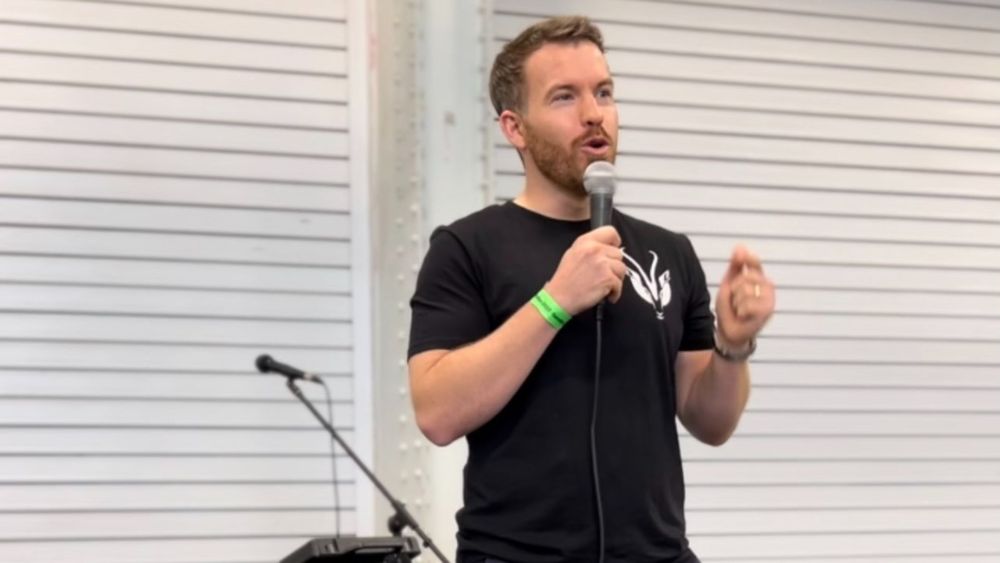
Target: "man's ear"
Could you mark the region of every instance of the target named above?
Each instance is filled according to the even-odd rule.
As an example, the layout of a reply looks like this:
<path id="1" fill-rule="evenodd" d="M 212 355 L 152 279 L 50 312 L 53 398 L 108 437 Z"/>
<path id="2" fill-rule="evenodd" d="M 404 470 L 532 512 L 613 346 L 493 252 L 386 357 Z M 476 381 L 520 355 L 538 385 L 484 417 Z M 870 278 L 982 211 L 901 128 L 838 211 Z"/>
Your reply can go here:
<path id="1" fill-rule="evenodd" d="M 526 147 L 524 124 L 521 116 L 510 110 L 504 110 L 498 118 L 499 125 L 502 132 L 512 146 L 520 151 Z"/>

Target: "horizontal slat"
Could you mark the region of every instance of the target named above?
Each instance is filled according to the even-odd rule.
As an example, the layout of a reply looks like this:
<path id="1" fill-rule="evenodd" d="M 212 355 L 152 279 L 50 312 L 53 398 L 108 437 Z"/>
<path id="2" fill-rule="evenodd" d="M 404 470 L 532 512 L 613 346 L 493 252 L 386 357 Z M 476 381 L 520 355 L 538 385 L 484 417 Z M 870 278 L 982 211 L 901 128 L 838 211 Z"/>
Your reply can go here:
<path id="1" fill-rule="evenodd" d="M 227 289 L 234 292 L 245 291 L 268 291 L 342 293 L 348 293 L 351 287 L 350 270 L 345 268 L 284 267 L 217 264 L 199 264 L 130 260 L 54 257 L 8 256 L 0 260 L 0 280 L 7 282 L 70 284 L 101 284 L 115 286 L 137 285 L 158 287 Z"/>
<path id="2" fill-rule="evenodd" d="M 319 157 L 348 157 L 348 138 L 345 132 L 309 131 L 222 125 L 182 123 L 145 120 L 34 113 L 0 110 L 0 119 L 4 122 L 3 136 L 11 138 L 24 138 L 41 142 L 46 140 L 147 147 L 178 147 L 194 150 L 274 153 L 280 155 L 309 155 Z"/>
<path id="3" fill-rule="evenodd" d="M 210 206 L 230 208 L 259 208 L 346 212 L 350 210 L 350 191 L 346 186 L 320 187 L 217 180 L 201 180 L 181 178 L 162 178 L 90 173 L 0 169 L 0 196 L 32 197 L 62 199 L 98 200 L 133 203 L 174 204 L 189 206 Z"/>
<path id="4" fill-rule="evenodd" d="M 877 487 L 863 486 L 787 487 L 779 485 L 771 486 L 727 487 L 695 486 L 689 487 L 687 497 L 687 509 L 689 513 L 705 510 L 732 509 L 753 509 L 817 507 L 835 508 L 840 507 L 886 507 L 979 506 L 995 507 L 1000 489 L 1000 485 L 975 485 L 951 484 L 910 486 L 892 483 Z"/>
<path id="5" fill-rule="evenodd" d="M 856 437 L 817 436 L 807 438 L 741 436 L 726 443 L 724 448 L 715 448 L 703 444 L 691 437 L 681 438 L 682 455 L 686 462 L 710 460 L 727 463 L 738 463 L 742 460 L 815 460 L 819 461 L 842 460 L 882 460 L 908 463 L 912 460 L 941 461 L 949 460 L 962 461 L 980 459 L 1000 459 L 1000 437 L 933 438 L 929 437 Z M 952 490 L 944 505 L 963 505 L 972 498 Z M 755 388 L 751 401 L 758 406 L 765 402 L 762 398 L 766 393 Z M 979 503 L 1000 506 L 1000 497 L 978 499 Z M 852 502 L 863 506 L 868 499 L 853 497 Z M 783 500 L 787 506 L 795 506 L 797 497 Z M 907 505 L 924 501 L 913 499 Z M 801 506 L 811 506 L 808 502 Z M 1000 490 L 1000 482 L 996 488 Z"/>
<path id="6" fill-rule="evenodd" d="M 802 534 L 811 533 L 865 533 L 925 531 L 931 529 L 943 532 L 968 530 L 968 519 L 974 519 L 980 522 L 1000 522 L 1000 508 L 934 509 L 907 508 L 894 510 L 883 510 L 777 511 L 769 511 L 766 518 L 752 511 L 740 512 L 706 512 L 687 515 L 690 528 L 706 534 L 722 533 L 747 534 L 767 532 L 772 533 Z"/>
<path id="7" fill-rule="evenodd" d="M 901 244 L 895 243 L 822 241 L 756 237 L 744 237 L 735 233 L 726 235 L 692 234 L 691 238 L 701 259 L 728 260 L 736 243 L 746 244 L 763 258 L 766 267 L 767 260 L 782 262 L 809 263 L 820 265 L 832 265 L 875 266 L 905 268 L 945 268 L 996 271 L 997 249 L 991 248 L 936 246 L 920 244 Z M 635 210 L 634 215 L 643 218 L 644 211 Z M 991 309 L 984 306 L 978 310 L 980 314 Z"/>
<path id="8" fill-rule="evenodd" d="M 307 481 L 330 482 L 332 469 L 330 459 L 325 456 L 313 458 L 286 457 L 234 458 L 186 458 L 169 456 L 136 458 L 84 457 L 67 456 L 61 459 L 19 456 L 0 458 L 0 480 L 40 484 L 52 481 L 80 481 L 108 483 L 138 481 L 158 481 L 181 482 L 216 481 L 238 482 L 247 481 Z M 351 479 L 354 474 L 353 461 L 346 457 L 337 457 L 338 479 Z"/>
<path id="9" fill-rule="evenodd" d="M 279 21 L 268 17 L 190 10 L 182 10 L 146 5 L 129 5 L 122 3 L 84 2 L 63 2 L 56 0 L 8 0 L 5 6 L 5 20 L 53 25 L 95 27 L 101 29 L 112 29 L 130 32 L 144 32 L 212 37 L 238 41 L 281 42 L 322 46 L 337 46 L 335 31 L 339 26 L 337 22 L 313 21 L 302 19 L 283 19 Z"/>
<path id="10" fill-rule="evenodd" d="M 176 207 L 162 204 L 123 204 L 83 201 L 57 201 L 38 199 L 0 197 L 0 224 L 33 225 L 40 227 L 114 229 L 212 233 L 242 234 L 258 237 L 277 236 L 324 239 L 347 239 L 350 235 L 350 216 L 319 209 L 312 211 L 299 210 L 294 211 Z"/>
<path id="11" fill-rule="evenodd" d="M 694 80 L 677 77 L 644 78 L 636 76 L 616 76 L 616 98 L 621 102 L 650 105 L 667 104 L 714 108 L 728 108 L 747 111 L 761 111 L 767 114 L 809 115 L 862 118 L 874 121 L 875 126 L 894 121 L 953 124 L 995 128 L 1000 126 L 1000 105 L 952 100 L 903 97 L 852 91 L 848 88 L 826 90 L 768 84 L 747 84 L 730 81 L 723 75 L 713 80 Z"/>
<path id="12" fill-rule="evenodd" d="M 0 50 L 21 51 L 86 58 L 137 59 L 155 64 L 235 67 L 266 70 L 286 74 L 298 72 L 346 74 L 346 51 L 338 50 L 244 43 L 235 48 L 232 44 L 216 40 L 155 36 L 147 34 L 97 31 L 20 25 L 16 23 L 0 23 Z M 346 24 L 330 24 L 327 37 L 333 45 L 346 45 Z"/>
<path id="13" fill-rule="evenodd" d="M 332 531 L 309 528 L 305 522 L 296 534 L 287 535 L 265 534 L 258 532 L 239 537 L 223 538 L 202 538 L 194 537 L 156 538 L 115 541 L 111 550 L 106 543 L 85 540 L 50 542 L 27 541 L 2 544 L 0 551 L 6 560 L 36 563 L 63 560 L 98 561 L 108 563 L 272 563 L 290 554 L 311 538 L 319 536 L 333 536 Z M 345 531 L 353 529 L 345 526 Z"/>
<path id="14" fill-rule="evenodd" d="M 846 410 L 838 413 L 822 412 L 811 412 L 806 409 L 788 410 L 781 412 L 762 412 L 751 409 L 743 416 L 736 437 L 743 433 L 751 435 L 765 434 L 774 435 L 800 434 L 804 436 L 841 435 L 847 434 L 864 436 L 875 435 L 901 435 L 924 436 L 946 435 L 995 436 L 1000 422 L 1000 414 L 968 413 L 952 414 L 918 412 L 910 413 L 866 412 L 858 410 Z M 900 482 L 902 478 L 893 467 L 882 467 L 883 473 L 870 473 L 868 481 L 889 482 Z M 960 479 L 965 473 L 956 468 L 954 479 Z M 734 479 L 742 475 L 738 472 L 733 472 Z M 782 482 L 783 478 L 775 476 L 775 481 Z M 995 472 L 993 478 L 988 480 L 997 480 Z"/>
<path id="15" fill-rule="evenodd" d="M 347 101 L 346 78 L 335 76 L 276 75 L 268 72 L 228 69 L 216 69 L 159 65 L 133 62 L 81 59 L 53 56 L 27 56 L 22 54 L 0 53 L 0 75 L 8 79 L 80 84 L 120 88 L 149 89 L 247 97 L 291 98 L 329 103 Z M 290 92 L 303 94 L 289 96 Z"/>
<path id="16" fill-rule="evenodd" d="M 319 424 L 314 422 L 311 427 L 305 426 L 291 430 L 266 430 L 262 428 L 223 430 L 172 428 L 163 429 L 141 428 L 73 427 L 69 425 L 45 428 L 0 427 L 0 452 L 10 455 L 51 454 L 55 453 L 95 457 L 152 455 L 171 456 L 249 456 L 253 455 L 326 456 L 330 454 L 331 441 Z M 354 431 L 345 425 L 343 420 L 335 420 L 340 436 L 350 445 L 354 445 Z M 271 396 L 275 398 L 290 397 L 278 375 L 274 377 Z M 327 417 L 326 403 L 320 394 L 303 387 L 323 415 Z M 51 507 L 64 506 L 57 502 L 52 502 Z M 146 506 L 158 506 L 153 501 Z"/>
<path id="17" fill-rule="evenodd" d="M 769 137 L 854 142 L 870 145 L 884 145 L 924 146 L 959 149 L 1000 150 L 1000 140 L 995 130 L 984 127 L 886 121 L 879 123 L 869 119 L 799 115 L 720 109 L 644 104 L 622 102 L 618 104 L 621 126 L 626 129 L 643 128 Z M 646 147 L 640 144 L 635 146 L 639 151 Z"/>
<path id="18" fill-rule="evenodd" d="M 599 25 L 604 21 L 666 28 L 665 33 L 675 27 L 693 28 L 727 32 L 746 32 L 786 37 L 791 36 L 852 42 L 945 49 L 968 50 L 970 45 L 977 45 L 981 51 L 1000 53 L 994 34 L 988 31 L 957 30 L 854 20 L 847 22 L 821 16 L 797 15 L 774 12 L 760 12 L 716 6 L 630 0 L 609 3 L 598 0 L 580 0 L 574 3 L 574 10 L 594 18 Z M 552 6 L 530 0 L 506 0 L 494 10 L 498 13 L 530 14 L 540 17 L 551 15 L 557 10 Z"/>
<path id="19" fill-rule="evenodd" d="M 909 318 L 855 315 L 850 316 L 796 315 L 778 315 L 770 321 L 766 333 L 772 336 L 867 337 L 877 338 L 889 336 L 893 338 L 912 339 L 943 339 L 980 340 L 986 338 L 995 338 L 1000 342 L 1000 309 L 994 319 L 974 319 L 970 318 L 954 319 L 942 318 L 929 322 L 915 322 Z"/>
<path id="20" fill-rule="evenodd" d="M 647 155 L 705 157 L 815 164 L 825 166 L 843 166 L 905 168 L 930 172 L 998 174 L 1000 167 L 996 164 L 999 151 L 987 152 L 852 144 L 809 140 L 761 139 L 747 137 L 632 130 L 621 137 L 620 148 L 623 154 L 632 153 Z"/>
<path id="21" fill-rule="evenodd" d="M 650 207 L 640 210 L 622 203 L 621 208 L 626 212 L 634 212 L 655 223 L 670 226 L 671 230 L 688 233 L 739 233 L 744 236 L 781 236 L 807 240 L 818 238 L 867 241 L 888 241 L 941 245 L 989 247 L 993 250 L 1000 248 L 1000 222 L 988 223 L 898 219 L 889 220 L 876 218 L 828 217 L 813 213 L 802 214 L 688 209 L 677 209 Z"/>
<path id="22" fill-rule="evenodd" d="M 342 20 L 346 18 L 346 0 L 330 0 L 289 3 L 276 3 L 272 0 L 171 0 L 170 6 L 184 9 L 244 12 L 261 15 L 296 18 L 316 18 Z M 115 0 L 119 3 L 148 4 L 147 0 Z"/>
<path id="23" fill-rule="evenodd" d="M 780 292 L 779 310 L 815 313 L 821 316 L 826 313 L 877 314 L 891 314 L 912 316 L 927 315 L 948 315 L 981 317 L 995 319 L 1000 311 L 1000 296 L 974 295 L 951 295 L 946 297 L 916 292 L 848 292 L 837 290 L 811 289 L 785 289 Z M 982 340 L 1000 336 L 996 333 L 979 335 Z"/>
<path id="24" fill-rule="evenodd" d="M 203 318 L 276 319 L 331 322 L 350 320 L 352 312 L 350 297 L 338 295 L 295 295 L 281 294 L 259 295 L 237 293 L 91 287 L 49 287 L 40 292 L 38 287 L 11 284 L 4 286 L 0 296 L 0 309 L 36 313 L 50 312 L 61 314 L 77 313 L 86 314 L 188 316 Z M 135 340 L 142 340 L 141 320 L 134 333 Z"/>
<path id="25" fill-rule="evenodd" d="M 259 295 L 221 292 L 183 291 L 160 289 L 139 289 L 92 287 L 53 287 L 10 284 L 5 286 L 0 294 L 0 309 L 15 310 L 27 313 L 77 313 L 86 314 L 190 316 L 201 318 L 275 319 L 332 322 L 349 320 L 351 316 L 351 302 L 349 297 L 338 295 L 295 295 L 281 294 Z M 140 320 L 134 333 L 135 340 L 143 340 Z M 322 326 L 317 324 L 316 329 L 322 330 Z"/>
<path id="26" fill-rule="evenodd" d="M 107 258 L 130 258 L 134 259 L 263 263 L 278 265 L 301 265 L 335 267 L 349 265 L 349 246 L 348 242 L 317 240 L 294 240 L 237 236 L 127 232 L 109 232 L 82 230 L 0 227 L 0 253 L 75 256 L 93 256 Z"/>
<path id="27" fill-rule="evenodd" d="M 35 511 L 58 510 L 102 511 L 121 510 L 173 510 L 194 511 L 214 509 L 249 509 L 267 507 L 278 509 L 310 508 L 315 509 L 330 509 L 334 506 L 332 484 L 284 484 L 269 484 L 156 485 L 127 486 L 123 485 L 49 485 L 36 487 L 0 486 L 0 498 L 4 499 L 4 511 L 29 510 Z M 355 488 L 351 482 L 341 482 L 339 486 L 340 506 L 348 509 L 354 506 Z"/>
<path id="28" fill-rule="evenodd" d="M 726 535 L 702 534 L 695 530 L 689 531 L 692 545 L 702 559 L 744 558 L 751 554 L 761 557 L 766 561 L 782 561 L 786 559 L 802 558 L 808 561 L 818 559 L 860 561 L 863 557 L 875 558 L 881 555 L 890 555 L 908 562 L 925 560 L 926 555 L 940 554 L 940 561 L 959 561 L 964 554 L 991 554 L 986 561 L 1000 552 L 1000 535 L 994 530 L 976 531 L 984 526 L 970 526 L 967 531 L 939 532 L 931 529 L 908 533 L 836 534 L 783 534 L 779 532 L 770 534 Z"/>
<path id="29" fill-rule="evenodd" d="M 833 216 L 838 218 L 867 217 L 882 219 L 911 218 L 915 219 L 980 222 L 992 222 L 1000 213 L 1000 199 L 977 199 L 954 197 L 935 197 L 897 193 L 893 194 L 834 192 L 818 190 L 776 189 L 758 188 L 754 186 L 726 186 L 667 184 L 639 182 L 623 182 L 615 200 L 620 206 L 637 205 L 659 205 L 697 210 L 701 208 L 758 212 L 787 213 L 801 212 L 813 216 Z"/>
<path id="30" fill-rule="evenodd" d="M 969 462 L 965 461 L 934 461 L 911 462 L 903 464 L 891 461 L 858 462 L 850 461 L 832 463 L 823 461 L 781 462 L 764 461 L 751 463 L 745 462 L 718 463 L 690 461 L 685 464 L 685 474 L 688 482 L 703 484 L 711 483 L 764 484 L 782 483 L 787 484 L 845 484 L 878 481 L 890 481 L 894 483 L 957 483 L 998 482 L 1000 461 Z"/>
<path id="31" fill-rule="evenodd" d="M 246 511 L 222 513 L 141 513 L 40 514 L 0 515 L 0 540 L 18 539 L 43 541 L 49 538 L 69 537 L 113 540 L 130 537 L 183 536 L 249 535 L 265 530 L 272 534 L 296 534 L 308 530 L 320 533 L 334 530 L 334 516 L 332 511 Z M 353 510 L 341 514 L 341 522 L 349 529 L 355 529 Z"/>
<path id="32" fill-rule="evenodd" d="M 125 371 L 121 373 L 109 372 L 60 371 L 4 369 L 0 374 L 0 386 L 3 398 L 78 398 L 85 400 L 93 398 L 116 399 L 189 400 L 193 402 L 217 401 L 280 402 L 293 399 L 285 387 L 285 379 L 278 374 L 262 374 L 236 369 L 230 374 L 187 372 L 161 373 L 157 372 Z M 347 373 L 322 374 L 333 401 L 347 402 L 352 399 L 354 383 Z M 325 404 L 327 397 L 320 385 L 306 385 L 301 390 L 312 401 Z M 407 419 L 404 413 L 400 419 Z"/>
<path id="33" fill-rule="evenodd" d="M 71 143 L 12 141 L 0 141 L 0 167 L 56 169 L 61 170 L 162 175 L 179 177 L 204 176 L 235 180 L 282 182 L 307 182 L 319 185 L 345 184 L 348 179 L 348 164 L 346 159 L 334 157 L 292 157 L 286 156 L 215 153 L 203 151 L 92 145 Z"/>
<path id="34" fill-rule="evenodd" d="M 171 398 L 160 400 L 154 396 L 147 400 L 115 399 L 8 399 L 0 396 L 0 425 L 19 424 L 29 425 L 59 423 L 65 425 L 103 426 L 108 425 L 130 426 L 143 425 L 217 426 L 222 425 L 245 426 L 267 426 L 279 421 L 284 425 L 309 427 L 317 424 L 307 409 L 293 398 L 276 395 L 276 400 L 244 402 L 212 401 L 197 402 Z M 354 411 L 351 404 L 342 401 L 333 403 L 334 425 L 352 426 Z"/>
<path id="35" fill-rule="evenodd" d="M 347 127 L 347 111 L 345 103 L 320 103 L 238 98 L 194 93 L 171 93 L 117 89 L 112 87 L 26 83 L 7 80 L 0 89 L 0 106 L 7 108 L 40 111 L 50 110 L 116 116 L 131 116 L 151 119 L 199 121 L 217 123 L 243 123 L 277 127 L 332 128 L 343 129 Z"/>
<path id="36" fill-rule="evenodd" d="M 266 15 L 271 15 L 287 17 L 336 19 L 345 19 L 347 9 L 345 0 L 332 0 L 286 3 L 276 3 L 272 0 L 171 0 L 171 5 L 192 9 L 243 11 Z M 144 4 L 144 0 L 126 0 L 122 3 L 129 3 Z"/>
<path id="37" fill-rule="evenodd" d="M 769 257 L 764 256 L 766 273 L 780 285 L 790 287 L 844 288 L 962 293 L 1000 294 L 1000 271 L 957 271 L 928 268 L 912 268 L 902 275 L 898 269 L 892 267 L 809 264 L 797 264 L 776 262 L 766 263 Z M 717 258 L 701 261 L 708 280 L 720 280 L 730 260 Z"/>
<path id="38" fill-rule="evenodd" d="M 1000 416 L 1000 389 L 989 391 L 981 389 L 958 389 L 947 391 L 940 389 L 908 389 L 904 388 L 882 389 L 787 389 L 768 388 L 757 391 L 750 403 L 752 409 L 811 409 L 817 412 L 846 410 L 925 411 L 931 415 L 940 410 L 975 413 L 992 412 Z M 1000 460 L 1000 448 L 992 450 L 994 454 L 988 454 L 989 449 L 984 449 L 984 455 L 995 455 Z"/>
<path id="39" fill-rule="evenodd" d="M 750 180 L 756 185 L 777 187 L 835 189 L 884 193 L 898 192 L 996 198 L 1000 193 L 997 178 L 983 175 L 934 173 L 913 169 L 867 168 L 844 166 L 822 166 L 818 164 L 754 161 L 745 161 L 738 158 L 714 160 L 706 157 L 682 157 L 622 155 L 616 161 L 620 176 L 625 181 L 631 180 L 730 184 Z M 505 174 L 521 174 L 522 167 L 513 149 L 503 148 L 494 152 L 496 171 Z"/>
<path id="40" fill-rule="evenodd" d="M 7 323 L 0 323 L 0 339 L 76 340 L 82 337 L 95 340 L 120 341 L 140 340 L 146 342 L 174 343 L 214 345 L 229 344 L 240 346 L 271 344 L 278 346 L 326 346 L 351 347 L 353 338 L 352 327 L 348 321 L 310 322 L 208 319 L 189 319 L 134 317 L 106 317 L 83 315 L 42 314 L 4 314 Z M 6 380 L 1 388 L 6 389 Z"/>
<path id="41" fill-rule="evenodd" d="M 1000 373 L 995 366 L 980 366 L 970 365 L 959 368 L 943 367 L 939 362 L 948 360 L 943 358 L 938 362 L 932 362 L 925 365 L 908 361 L 900 365 L 844 365 L 839 362 L 826 363 L 822 362 L 803 364 L 762 362 L 753 367 L 754 384 L 809 386 L 829 386 L 874 387 L 878 386 L 907 387 L 972 388 L 1000 389 Z"/>
<path id="42" fill-rule="evenodd" d="M 254 358 L 263 351 L 258 348 L 171 346 L 155 346 L 132 344 L 99 344 L 16 342 L 0 342 L 0 357 L 3 363 L 2 367 L 14 368 L 87 369 L 113 369 L 130 370 L 155 369 L 173 371 L 242 370 L 252 374 Z M 289 350 L 281 351 L 281 356 L 286 362 L 311 372 L 348 374 L 352 370 L 351 353 L 347 351 Z"/>
<path id="43" fill-rule="evenodd" d="M 110 201 L 195 206 L 214 206 L 229 209 L 241 207 L 349 212 L 350 190 L 346 187 L 320 187 L 256 182 L 251 179 L 246 182 L 219 180 L 132 176 L 92 173 L 6 169 L 0 169 L 0 196 L 8 196 Z"/>
<path id="44" fill-rule="evenodd" d="M 996 11 L 1000 6 L 988 9 L 988 2 L 977 7 L 976 2 L 960 2 L 953 4 L 928 2 L 916 5 L 906 1 L 882 0 L 842 0 L 833 4 L 820 0 L 797 1 L 792 11 L 855 20 L 883 20 L 899 22 L 909 22 L 933 26 L 953 26 L 977 28 L 992 28 L 1000 31 L 1000 15 Z M 781 0 L 692 0 L 696 2 L 702 1 L 710 5 L 723 5 L 758 10 L 773 10 L 777 12 L 789 11 L 789 6 Z"/>
<path id="45" fill-rule="evenodd" d="M 815 339 L 806 337 L 798 338 L 781 337 L 777 338 L 768 337 L 765 331 L 759 339 L 761 344 L 758 354 L 762 360 L 799 360 L 807 358 L 814 361 L 824 361 L 893 362 L 908 361 L 919 362 L 952 361 L 959 364 L 966 363 L 1000 365 L 1000 347 L 997 340 L 975 342 L 947 341 L 903 341 L 870 339 Z"/>
<path id="46" fill-rule="evenodd" d="M 663 30 L 652 27 L 605 22 L 599 22 L 606 48 L 614 50 L 636 50 L 769 60 L 805 64 L 835 65 L 890 69 L 904 71 L 975 75 L 990 77 L 989 68 L 998 61 L 995 56 L 962 53 L 935 52 L 924 49 L 916 50 L 903 48 L 824 42 L 783 37 L 766 36 L 684 29 Z M 494 32 L 498 38 L 508 42 L 537 19 L 521 16 L 499 16 L 494 24 Z"/>

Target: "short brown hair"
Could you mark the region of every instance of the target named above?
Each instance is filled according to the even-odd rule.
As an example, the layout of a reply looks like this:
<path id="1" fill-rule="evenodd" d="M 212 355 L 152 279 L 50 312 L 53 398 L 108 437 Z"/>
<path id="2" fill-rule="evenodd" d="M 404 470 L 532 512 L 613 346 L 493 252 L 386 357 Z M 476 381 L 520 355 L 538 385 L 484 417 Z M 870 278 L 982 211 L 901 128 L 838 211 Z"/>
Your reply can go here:
<path id="1" fill-rule="evenodd" d="M 586 16 L 561 16 L 547 19 L 533 25 L 523 31 L 514 39 L 507 43 L 496 57 L 491 70 L 489 83 L 490 99 L 498 116 L 505 110 L 520 108 L 523 101 L 524 71 L 524 63 L 530 55 L 547 43 L 576 43 L 582 41 L 591 41 L 604 53 L 603 38 L 601 32 Z"/>

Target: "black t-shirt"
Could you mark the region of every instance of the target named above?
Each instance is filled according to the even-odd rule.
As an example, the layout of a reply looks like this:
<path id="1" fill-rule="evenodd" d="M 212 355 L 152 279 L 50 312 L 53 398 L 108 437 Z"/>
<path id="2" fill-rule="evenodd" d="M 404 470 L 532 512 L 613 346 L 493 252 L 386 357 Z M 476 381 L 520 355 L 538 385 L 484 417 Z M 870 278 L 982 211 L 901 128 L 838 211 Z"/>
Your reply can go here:
<path id="1" fill-rule="evenodd" d="M 678 351 L 712 348 L 713 317 L 703 272 L 688 238 L 614 211 L 613 223 L 621 236 L 629 270 L 620 302 L 605 306 L 597 431 L 598 462 L 605 522 L 607 562 L 696 562 L 685 537 L 683 476 L 677 435 L 674 366 Z M 579 314 L 561 329 L 513 398 L 497 415 L 467 436 L 469 454 L 464 473 L 464 507 L 457 513 L 460 560 L 473 560 L 477 554 L 519 563 L 538 563 L 597 560 L 596 506 L 591 475 L 589 433 L 593 395 L 596 333 L 593 309 Z M 521 307 L 552 277 L 564 252 L 589 228 L 589 222 L 553 220 L 512 203 L 488 207 L 434 232 L 413 295 L 409 356 L 433 349 L 453 349 L 486 337 Z"/>

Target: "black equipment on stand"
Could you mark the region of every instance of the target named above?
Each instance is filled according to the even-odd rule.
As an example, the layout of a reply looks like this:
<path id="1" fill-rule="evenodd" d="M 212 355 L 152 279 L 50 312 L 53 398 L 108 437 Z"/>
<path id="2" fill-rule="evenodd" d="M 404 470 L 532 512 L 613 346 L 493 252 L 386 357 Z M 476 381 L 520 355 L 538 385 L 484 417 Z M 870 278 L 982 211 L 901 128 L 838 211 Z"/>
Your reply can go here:
<path id="1" fill-rule="evenodd" d="M 401 536 L 403 529 L 409 527 L 420 539 L 425 547 L 432 551 L 442 563 L 450 563 L 422 529 L 401 501 L 397 500 L 366 465 L 344 441 L 333 427 L 310 402 L 295 383 L 296 378 L 315 381 L 320 377 L 274 360 L 268 355 L 260 355 L 254 364 L 261 373 L 275 372 L 285 375 L 287 386 L 294 396 L 299 399 L 327 431 L 331 437 L 355 463 L 388 501 L 395 511 L 387 523 L 392 537 L 363 538 L 341 537 L 319 538 L 311 540 L 284 558 L 280 563 L 369 563 L 408 563 L 421 552 L 415 538 Z"/>

